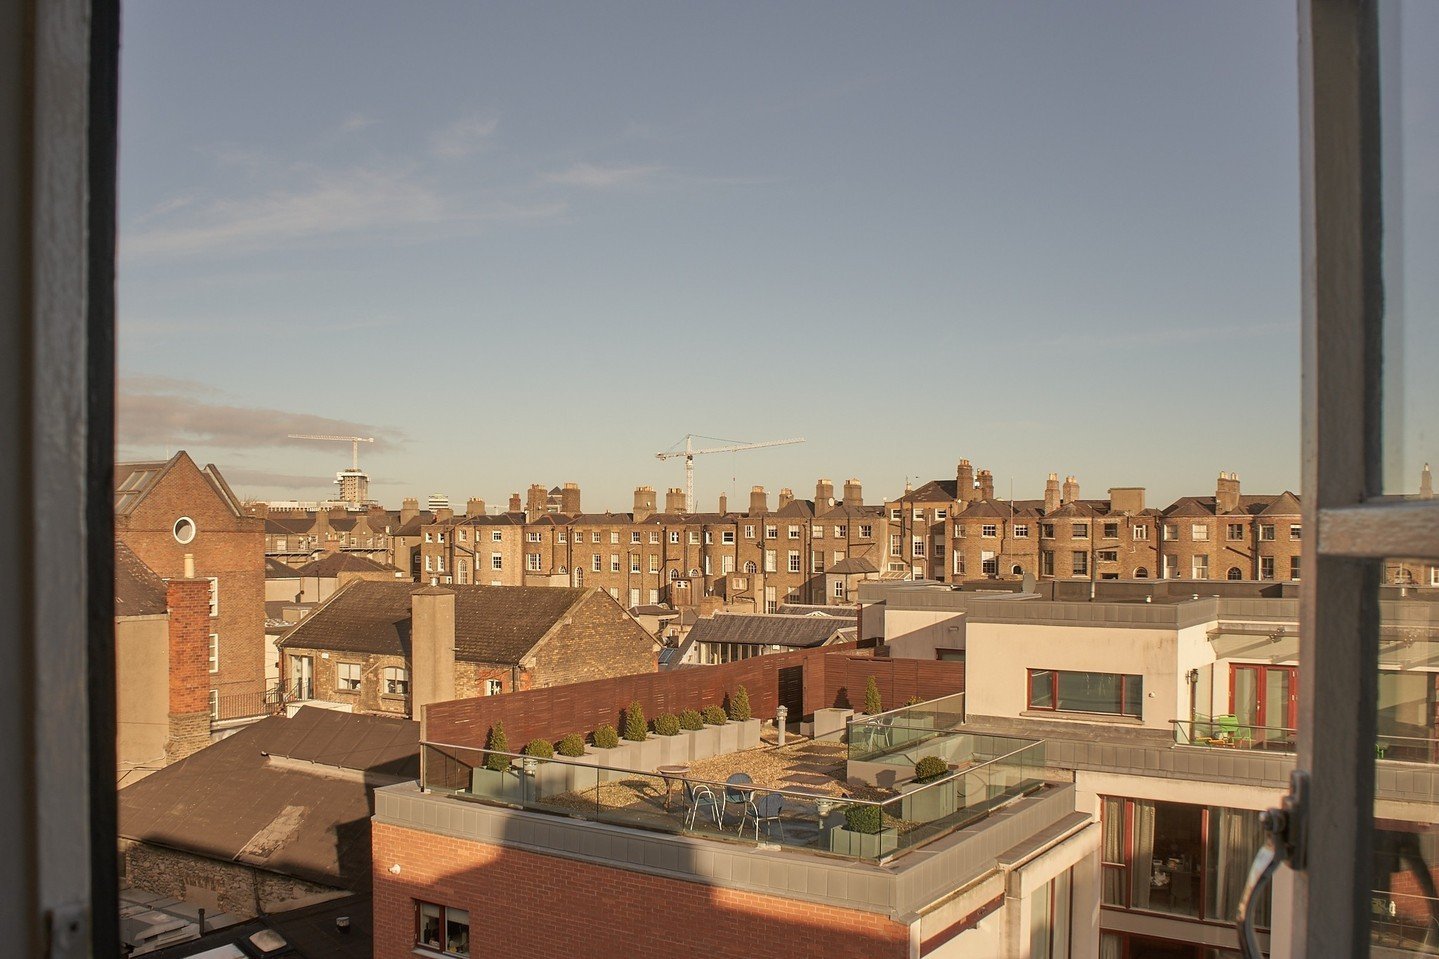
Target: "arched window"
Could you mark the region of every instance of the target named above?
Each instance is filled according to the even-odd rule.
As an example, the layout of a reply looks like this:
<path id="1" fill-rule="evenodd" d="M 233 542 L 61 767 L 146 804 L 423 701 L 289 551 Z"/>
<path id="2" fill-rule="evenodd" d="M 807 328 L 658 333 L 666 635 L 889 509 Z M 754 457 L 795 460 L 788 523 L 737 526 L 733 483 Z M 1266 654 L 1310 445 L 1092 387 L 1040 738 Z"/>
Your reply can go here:
<path id="1" fill-rule="evenodd" d="M 679 570 L 675 569 L 669 569 L 669 579 L 672 581 L 678 580 L 680 575 Z"/>
<path id="2" fill-rule="evenodd" d="M 757 573 L 758 569 L 756 563 L 752 561 L 747 561 L 744 565 L 744 572 L 747 574 L 752 574 Z"/>
<path id="3" fill-rule="evenodd" d="M 558 570 L 558 572 L 561 576 L 567 574 L 567 569 L 565 566 L 561 565 Z"/>
<path id="4" fill-rule="evenodd" d="M 690 578 L 697 578 L 700 574 L 698 568 L 692 568 L 689 572 Z"/>
<path id="5" fill-rule="evenodd" d="M 1012 575 L 1023 575 L 1024 571 L 1021 565 L 1016 564 L 1012 568 Z"/>
<path id="6" fill-rule="evenodd" d="M 1242 580 L 1243 576 L 1242 571 L 1237 567 L 1230 567 L 1227 572 L 1227 580 L 1234 581 Z"/>
<path id="7" fill-rule="evenodd" d="M 584 570 L 578 566 L 573 572 L 573 576 L 574 586 L 579 587 L 584 586 Z"/>
<path id="8" fill-rule="evenodd" d="M 1140 579 L 1148 578 L 1148 573 L 1145 567 L 1140 567 L 1135 570 L 1134 575 L 1135 578 Z"/>

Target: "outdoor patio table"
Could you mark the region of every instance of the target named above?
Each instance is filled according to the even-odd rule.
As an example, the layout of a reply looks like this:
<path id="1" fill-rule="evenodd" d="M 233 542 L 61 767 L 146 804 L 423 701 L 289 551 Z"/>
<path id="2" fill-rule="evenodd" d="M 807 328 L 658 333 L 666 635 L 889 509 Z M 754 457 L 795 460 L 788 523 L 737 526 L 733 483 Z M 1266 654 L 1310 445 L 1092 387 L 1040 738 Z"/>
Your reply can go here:
<path id="1" fill-rule="evenodd" d="M 657 766 L 655 770 L 663 779 L 665 786 L 664 807 L 667 811 L 670 807 L 672 790 L 675 783 L 682 780 L 689 772 L 690 768 L 687 764 L 669 764 Z"/>

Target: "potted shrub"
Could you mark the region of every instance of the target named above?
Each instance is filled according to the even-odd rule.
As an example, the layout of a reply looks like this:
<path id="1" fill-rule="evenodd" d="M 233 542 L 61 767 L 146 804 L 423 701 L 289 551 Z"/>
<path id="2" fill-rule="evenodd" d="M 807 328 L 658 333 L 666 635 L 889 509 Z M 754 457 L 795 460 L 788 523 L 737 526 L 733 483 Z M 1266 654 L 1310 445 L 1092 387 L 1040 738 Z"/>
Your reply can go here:
<path id="1" fill-rule="evenodd" d="M 849 741 L 865 752 L 875 751 L 886 745 L 884 733 L 879 724 L 882 721 L 872 721 L 868 718 L 883 712 L 883 704 L 876 677 L 872 675 L 867 679 L 864 697 L 864 716 L 856 716 L 851 719 Z"/>
<path id="2" fill-rule="evenodd" d="M 882 699 L 876 677 L 872 675 L 867 678 L 864 701 L 864 712 L 869 715 L 877 715 L 883 711 Z"/>
<path id="3" fill-rule="evenodd" d="M 596 765 L 612 768 L 609 770 L 601 770 L 598 774 L 598 781 L 603 782 L 618 778 L 622 775 L 611 770 L 616 769 L 629 768 L 627 762 L 627 750 L 621 746 L 620 736 L 612 724 L 604 723 L 595 729 L 592 738 Z"/>
<path id="4" fill-rule="evenodd" d="M 624 763 L 618 763 L 632 769 L 648 771 L 660 764 L 660 743 L 648 738 L 648 726 L 641 703 L 635 700 L 624 712 L 624 738 L 626 742 L 628 755 Z"/>
<path id="5" fill-rule="evenodd" d="M 555 745 L 556 754 L 567 761 L 562 764 L 552 764 L 564 770 L 566 792 L 577 792 L 594 787 L 598 780 L 595 771 L 583 767 L 595 765 L 598 760 L 597 754 L 587 751 L 584 737 L 577 733 L 569 733 Z"/>
<path id="6" fill-rule="evenodd" d="M 522 751 L 525 758 L 521 763 L 523 778 L 527 785 L 527 795 L 531 800 L 565 791 L 567 787 L 566 768 L 562 765 L 548 762 L 554 755 L 554 746 L 549 740 L 536 738 L 527 743 Z"/>
<path id="7" fill-rule="evenodd" d="M 689 754 L 687 758 L 691 761 L 699 761 L 717 755 L 719 736 L 717 729 L 706 724 L 701 713 L 694 709 L 686 709 L 679 714 L 679 722 L 683 737 L 687 742 Z"/>
<path id="8" fill-rule="evenodd" d="M 489 732 L 486 745 L 487 753 L 483 764 L 472 770 L 471 781 L 471 791 L 476 795 L 518 805 L 523 800 L 520 778 L 512 767 L 511 757 L 502 754 L 510 752 L 508 741 L 502 722 L 496 722 Z"/>
<path id="9" fill-rule="evenodd" d="M 731 725 L 726 711 L 718 705 L 713 705 L 705 708 L 702 714 L 706 724 L 712 728 L 717 735 L 718 739 L 716 749 L 716 754 L 727 754 L 737 750 L 739 741 L 738 728 Z"/>
<path id="10" fill-rule="evenodd" d="M 897 849 L 897 834 L 895 828 L 883 826 L 883 816 L 880 806 L 854 803 L 844 809 L 844 824 L 829 831 L 830 851 L 862 859 L 877 859 Z"/>
<path id="11" fill-rule="evenodd" d="M 928 755 L 921 758 L 915 765 L 915 774 L 912 781 L 900 787 L 903 797 L 900 804 L 900 815 L 903 820 L 916 822 L 932 822 L 954 813 L 957 806 L 958 777 L 952 774 L 949 764 L 940 756 Z"/>
<path id="12" fill-rule="evenodd" d="M 760 721 L 753 717 L 748 693 L 745 686 L 740 685 L 731 698 L 729 714 L 731 721 L 739 726 L 738 737 L 738 749 L 756 748 L 760 743 Z"/>
<path id="13" fill-rule="evenodd" d="M 687 763 L 690 758 L 690 747 L 689 738 L 681 735 L 679 718 L 671 713 L 663 713 L 656 716 L 653 722 L 653 727 L 659 747 L 659 763 L 663 765 L 680 764 Z"/>

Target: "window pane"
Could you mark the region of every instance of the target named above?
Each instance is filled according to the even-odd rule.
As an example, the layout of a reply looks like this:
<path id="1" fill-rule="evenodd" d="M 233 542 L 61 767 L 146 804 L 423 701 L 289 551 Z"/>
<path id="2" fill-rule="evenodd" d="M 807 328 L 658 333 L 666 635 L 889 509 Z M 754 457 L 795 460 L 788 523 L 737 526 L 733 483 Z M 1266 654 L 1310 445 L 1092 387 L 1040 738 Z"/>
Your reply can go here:
<path id="1" fill-rule="evenodd" d="M 1054 707 L 1052 691 L 1052 672 L 1045 670 L 1033 670 L 1030 675 L 1029 707 L 1039 709 L 1050 709 Z"/>
<path id="2" fill-rule="evenodd" d="M 439 906 L 423 903 L 419 905 L 418 942 L 428 947 L 440 948 L 441 910 Z"/>
<path id="3" fill-rule="evenodd" d="M 469 920 L 468 911 L 450 908 L 446 912 L 446 935 L 445 952 L 458 956 L 469 956 Z"/>
<path id="4" fill-rule="evenodd" d="M 1106 713 L 1119 713 L 1121 704 L 1121 677 L 1115 674 L 1062 672 L 1058 676 L 1058 709 Z"/>
<path id="5" fill-rule="evenodd" d="M 1209 828 L 1206 870 L 1207 888 L 1205 910 L 1205 918 L 1223 921 L 1234 921 L 1242 890 L 1254 858 L 1264 841 L 1258 811 L 1211 807 L 1209 811 Z M 1255 912 L 1256 924 L 1268 928 L 1270 911 L 1269 890 Z"/>

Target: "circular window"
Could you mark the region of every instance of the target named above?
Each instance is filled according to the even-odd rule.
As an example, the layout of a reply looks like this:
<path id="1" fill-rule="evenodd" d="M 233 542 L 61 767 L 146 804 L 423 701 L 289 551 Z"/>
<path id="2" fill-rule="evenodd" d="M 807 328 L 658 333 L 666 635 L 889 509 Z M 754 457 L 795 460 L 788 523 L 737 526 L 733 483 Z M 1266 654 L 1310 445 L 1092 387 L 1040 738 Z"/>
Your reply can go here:
<path id="1" fill-rule="evenodd" d="M 188 544 L 194 539 L 196 532 L 195 522 L 188 517 L 181 517 L 175 521 L 172 532 L 177 542 L 183 545 Z"/>

